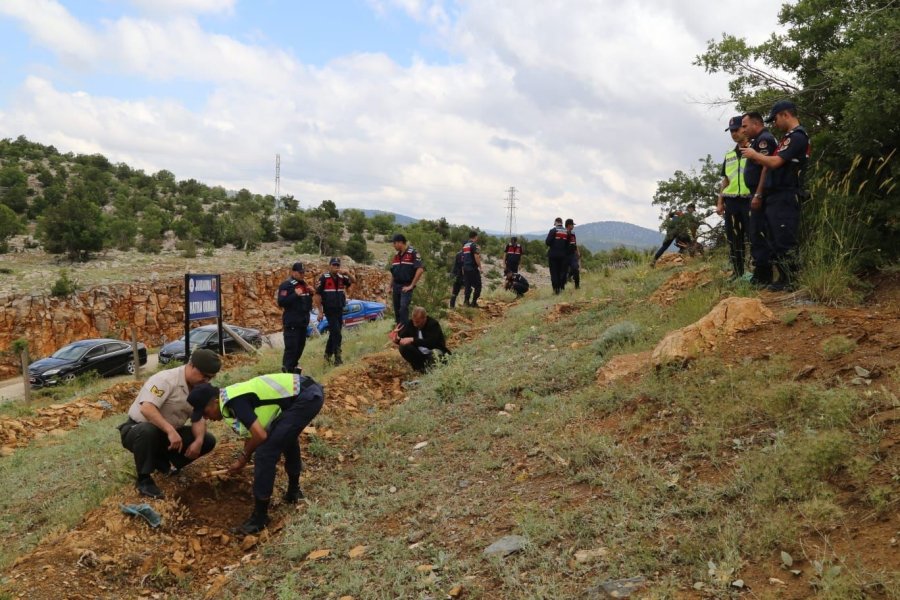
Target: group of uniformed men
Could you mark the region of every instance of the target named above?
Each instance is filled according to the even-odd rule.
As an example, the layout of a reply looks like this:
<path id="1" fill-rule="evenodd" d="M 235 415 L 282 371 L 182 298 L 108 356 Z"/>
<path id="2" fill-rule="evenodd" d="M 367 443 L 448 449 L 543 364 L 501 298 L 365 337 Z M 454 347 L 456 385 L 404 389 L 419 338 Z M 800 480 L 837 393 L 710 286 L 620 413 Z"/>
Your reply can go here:
<path id="1" fill-rule="evenodd" d="M 564 227 L 562 218 L 557 217 L 554 222 L 554 227 L 550 229 L 544 242 L 548 247 L 548 260 L 552 286 L 555 294 L 560 294 L 564 289 L 569 278 L 573 280 L 576 289 L 580 288 L 580 253 L 578 249 L 576 237 L 573 231 L 575 224 L 572 218 L 566 219 Z"/>
<path id="2" fill-rule="evenodd" d="M 785 291 L 794 285 L 799 264 L 797 253 L 801 201 L 805 193 L 804 176 L 810 153 L 809 136 L 799 122 L 796 104 L 787 100 L 775 102 L 766 120 L 757 111 L 730 118 L 727 130 L 736 146 L 726 154 L 722 167 L 722 182 L 717 201 L 717 214 L 724 216 L 734 279 L 742 277 L 745 269 L 745 239 L 749 236 L 750 252 L 754 268 L 751 283 L 775 291 Z M 765 127 L 765 123 L 772 123 L 785 134 L 779 142 Z"/>

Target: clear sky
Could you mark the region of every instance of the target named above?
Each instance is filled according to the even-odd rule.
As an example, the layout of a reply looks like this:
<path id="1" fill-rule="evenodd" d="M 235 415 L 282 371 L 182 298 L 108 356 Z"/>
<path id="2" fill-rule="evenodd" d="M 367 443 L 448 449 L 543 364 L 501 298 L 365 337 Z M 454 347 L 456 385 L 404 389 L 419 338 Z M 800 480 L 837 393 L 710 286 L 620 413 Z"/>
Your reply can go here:
<path id="1" fill-rule="evenodd" d="M 544 230 L 557 215 L 578 221 L 620 220 L 656 228 L 658 212 L 649 205 L 658 181 L 695 165 L 707 152 L 718 159 L 731 145 L 724 129 L 733 107 L 710 103 L 727 96 L 727 80 L 691 65 L 708 41 L 726 32 L 760 43 L 775 29 L 781 0 L 761 0 L 751 4 L 726 0 L 471 0 L 0 0 L 0 138 L 22 135 L 65 151 L 102 154 L 150 172 L 166 168 L 179 178 L 261 193 L 274 193 L 274 156 L 281 154 L 281 190 L 308 207 L 330 198 L 340 207 L 372 208 L 504 230 L 506 188 L 517 187 L 518 231 Z"/>

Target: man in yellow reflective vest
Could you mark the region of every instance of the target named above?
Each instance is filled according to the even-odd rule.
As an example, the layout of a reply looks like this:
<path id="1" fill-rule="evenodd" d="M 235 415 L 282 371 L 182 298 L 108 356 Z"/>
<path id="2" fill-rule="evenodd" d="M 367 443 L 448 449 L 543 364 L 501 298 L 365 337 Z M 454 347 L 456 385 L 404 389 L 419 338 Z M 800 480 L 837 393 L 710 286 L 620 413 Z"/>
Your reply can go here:
<path id="1" fill-rule="evenodd" d="M 193 408 L 192 423 L 204 419 L 215 421 L 224 420 L 242 437 L 246 438 L 240 455 L 228 470 L 235 474 L 245 467 L 255 451 L 253 492 L 255 504 L 253 512 L 247 521 L 237 528 L 238 533 L 248 534 L 257 533 L 268 524 L 268 508 L 273 491 L 277 464 L 282 453 L 285 458 L 285 470 L 288 477 L 288 488 L 283 498 L 286 503 L 297 503 L 303 496 L 299 483 L 302 466 L 298 436 L 320 411 L 324 402 L 324 389 L 311 378 L 291 373 L 279 373 L 261 376 L 222 388 L 206 384 L 195 387 L 188 396 L 188 402 Z"/>
<path id="2" fill-rule="evenodd" d="M 722 178 L 716 206 L 717 215 L 724 216 L 725 233 L 730 247 L 730 257 L 733 269 L 732 279 L 738 279 L 743 276 L 745 268 L 745 237 L 749 229 L 751 196 L 753 192 L 746 184 L 744 174 L 747 159 L 742 156 L 739 149 L 749 144 L 743 127 L 741 115 L 731 118 L 727 129 L 736 145 L 725 156 L 721 171 Z"/>

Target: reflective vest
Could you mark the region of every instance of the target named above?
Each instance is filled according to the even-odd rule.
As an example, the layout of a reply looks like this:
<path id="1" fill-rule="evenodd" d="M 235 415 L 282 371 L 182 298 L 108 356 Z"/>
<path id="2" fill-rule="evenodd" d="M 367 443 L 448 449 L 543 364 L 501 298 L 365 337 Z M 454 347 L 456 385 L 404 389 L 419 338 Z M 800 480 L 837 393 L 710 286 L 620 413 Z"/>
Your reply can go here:
<path id="1" fill-rule="evenodd" d="M 246 394 L 255 394 L 257 398 L 253 403 L 254 412 L 261 426 L 265 428 L 281 413 L 283 404 L 287 401 L 291 401 L 301 393 L 301 375 L 287 373 L 274 374 L 259 376 L 252 379 L 225 387 L 220 394 L 220 409 L 224 420 L 240 437 L 250 437 L 250 432 L 234 415 L 228 405 L 233 398 Z"/>
<path id="2" fill-rule="evenodd" d="M 747 161 L 736 149 L 733 149 L 725 155 L 725 177 L 727 177 L 729 182 L 727 187 L 722 191 L 723 197 L 744 197 L 752 195 L 744 180 L 744 172 Z"/>

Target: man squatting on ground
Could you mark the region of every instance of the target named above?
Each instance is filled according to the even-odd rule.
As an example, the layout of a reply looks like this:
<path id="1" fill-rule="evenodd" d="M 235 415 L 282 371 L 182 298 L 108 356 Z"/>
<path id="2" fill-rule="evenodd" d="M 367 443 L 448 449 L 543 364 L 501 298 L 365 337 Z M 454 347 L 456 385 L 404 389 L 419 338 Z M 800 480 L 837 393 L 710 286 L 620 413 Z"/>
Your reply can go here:
<path id="1" fill-rule="evenodd" d="M 436 357 L 452 354 L 446 345 L 445 338 L 438 320 L 428 316 L 424 307 L 418 306 L 413 309 L 411 320 L 405 324 L 398 325 L 392 333 L 391 339 L 398 347 L 401 355 L 411 366 L 417 372 L 424 373 L 428 367 L 434 364 Z"/>
<path id="2" fill-rule="evenodd" d="M 291 269 L 291 277 L 279 285 L 277 296 L 277 302 L 282 311 L 284 350 L 282 362 L 282 372 L 300 372 L 297 368 L 305 346 L 313 301 L 314 289 L 304 281 L 304 265 L 300 262 L 295 262 Z"/>
<path id="3" fill-rule="evenodd" d="M 188 363 L 179 367 L 154 374 L 146 381 L 128 411 L 128 420 L 119 426 L 122 446 L 134 454 L 137 478 L 136 486 L 140 494 L 153 498 L 163 498 L 163 493 L 152 478 L 152 472 L 159 471 L 168 475 L 172 466 L 177 471 L 211 451 L 216 445 L 216 438 L 206 431 L 205 422 L 192 422 L 190 426 L 184 425 L 193 411 L 187 399 L 191 390 L 213 378 L 221 368 L 220 357 L 209 349 L 198 349 L 193 352 Z"/>
<path id="4" fill-rule="evenodd" d="M 247 534 L 257 533 L 268 524 L 268 509 L 273 491 L 277 464 L 281 455 L 285 458 L 284 468 L 288 478 L 288 488 L 282 499 L 287 503 L 297 503 L 303 496 L 299 483 L 302 466 L 299 441 L 299 435 L 321 410 L 324 402 L 324 389 L 311 378 L 291 373 L 280 373 L 260 376 L 222 388 L 206 384 L 196 387 L 187 398 L 192 410 L 191 423 L 202 423 L 206 420 L 225 420 L 245 441 L 240 455 L 228 470 L 233 474 L 243 469 L 255 452 L 253 489 L 254 507 L 250 517 L 236 531 Z"/>

